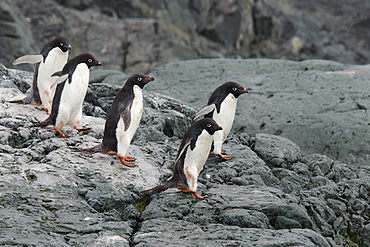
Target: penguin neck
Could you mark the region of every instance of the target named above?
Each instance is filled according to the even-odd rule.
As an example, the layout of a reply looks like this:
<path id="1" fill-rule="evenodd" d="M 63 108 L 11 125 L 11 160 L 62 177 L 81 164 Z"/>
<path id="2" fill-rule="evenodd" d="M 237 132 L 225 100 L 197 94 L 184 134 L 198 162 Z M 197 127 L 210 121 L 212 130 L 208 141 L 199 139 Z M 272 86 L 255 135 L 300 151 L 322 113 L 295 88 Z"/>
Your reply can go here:
<path id="1" fill-rule="evenodd" d="M 134 85 L 132 88 L 134 95 L 134 97 L 142 100 L 143 96 L 142 95 L 142 90 L 138 85 Z"/>

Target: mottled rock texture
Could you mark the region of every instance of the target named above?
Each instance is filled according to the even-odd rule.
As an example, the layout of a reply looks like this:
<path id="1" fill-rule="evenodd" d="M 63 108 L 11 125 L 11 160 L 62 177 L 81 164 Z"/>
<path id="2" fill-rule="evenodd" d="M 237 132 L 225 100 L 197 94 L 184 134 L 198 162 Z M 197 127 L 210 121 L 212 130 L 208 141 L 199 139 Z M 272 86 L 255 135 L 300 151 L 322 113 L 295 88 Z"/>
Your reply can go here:
<path id="1" fill-rule="evenodd" d="M 200 73 L 194 70 L 192 79 L 176 75 L 175 67 L 188 67 L 188 63 L 178 63 L 159 68 L 150 74 L 157 77 L 152 86 L 144 89 L 145 109 L 141 124 L 131 146 L 129 154 L 137 158 L 137 167 L 131 168 L 123 167 L 117 158 L 101 154 L 86 155 L 72 150 L 94 146 L 101 141 L 106 110 L 121 85 L 99 83 L 110 75 L 100 71 L 92 72 L 92 82 L 84 106 L 85 112 L 92 116 L 83 116 L 83 125 L 91 127 L 91 131 L 79 132 L 73 129 L 65 129 L 70 138 L 60 139 L 51 127 L 31 129 L 30 125 L 46 118 L 46 113 L 33 106 L 6 103 L 7 99 L 21 96 L 32 77 L 31 73 L 1 68 L 0 74 L 0 245 L 8 246 L 254 246 L 369 246 L 370 170 L 367 163 L 350 165 L 324 155 L 315 153 L 303 153 L 301 147 L 283 136 L 270 134 L 262 129 L 254 135 L 249 128 L 240 129 L 238 122 L 223 147 L 234 159 L 222 162 L 219 158 L 211 155 L 199 177 L 199 189 L 201 194 L 206 194 L 210 197 L 202 200 L 173 189 L 148 197 L 140 192 L 164 181 L 172 174 L 171 170 L 181 138 L 191 122 L 197 108 L 206 101 L 206 97 L 220 81 L 211 72 Z M 301 63 L 265 60 L 255 60 L 268 74 L 260 74 L 261 82 L 258 94 L 243 95 L 238 104 L 238 116 L 251 110 L 244 106 L 244 102 L 253 103 L 259 95 L 261 103 L 278 97 L 267 97 L 262 82 L 279 81 L 283 73 L 268 73 L 277 62 L 288 68 L 294 67 L 302 72 L 290 72 L 294 74 L 314 73 L 326 76 L 322 61 L 312 61 Z M 192 61 L 200 71 L 206 67 L 218 68 L 220 60 Z M 334 72 L 346 69 L 361 71 L 361 67 L 325 62 L 326 66 L 331 63 Z M 179 101 L 178 94 L 191 91 L 181 89 L 186 83 L 193 93 L 200 95 Z M 211 79 L 206 92 L 198 89 L 197 84 Z M 274 109 L 270 104 L 260 103 L 259 107 L 266 106 L 265 112 Z M 163 90 L 170 82 L 175 93 Z M 249 125 L 254 119 L 245 117 L 243 124 Z M 243 61 L 234 60 L 232 69 Z M 152 92 L 157 86 L 161 88 L 161 93 Z M 222 63 L 233 63 L 228 59 Z M 226 79 L 220 73 L 220 80 Z M 291 92 L 292 103 L 295 98 Z"/>

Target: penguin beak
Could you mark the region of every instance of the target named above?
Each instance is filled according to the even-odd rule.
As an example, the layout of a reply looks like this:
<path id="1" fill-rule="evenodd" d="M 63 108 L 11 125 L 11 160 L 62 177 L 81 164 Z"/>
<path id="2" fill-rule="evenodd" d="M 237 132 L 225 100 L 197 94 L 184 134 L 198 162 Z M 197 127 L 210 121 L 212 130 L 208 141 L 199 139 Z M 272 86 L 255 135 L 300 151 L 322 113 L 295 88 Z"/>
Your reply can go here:
<path id="1" fill-rule="evenodd" d="M 144 81 L 145 84 L 155 80 L 154 77 L 149 77 L 149 76 L 145 78 Z"/>
<path id="2" fill-rule="evenodd" d="M 240 90 L 242 93 L 248 93 L 248 90 L 246 88 L 242 88 L 244 89 Z"/>
<path id="3" fill-rule="evenodd" d="M 71 50 L 72 48 L 71 44 L 70 46 L 69 44 L 67 47 L 68 50 Z"/>
<path id="4" fill-rule="evenodd" d="M 103 64 L 102 63 L 98 61 L 96 65 L 99 66 L 103 66 Z"/>
<path id="5" fill-rule="evenodd" d="M 222 130 L 222 127 L 218 125 L 218 130 Z"/>

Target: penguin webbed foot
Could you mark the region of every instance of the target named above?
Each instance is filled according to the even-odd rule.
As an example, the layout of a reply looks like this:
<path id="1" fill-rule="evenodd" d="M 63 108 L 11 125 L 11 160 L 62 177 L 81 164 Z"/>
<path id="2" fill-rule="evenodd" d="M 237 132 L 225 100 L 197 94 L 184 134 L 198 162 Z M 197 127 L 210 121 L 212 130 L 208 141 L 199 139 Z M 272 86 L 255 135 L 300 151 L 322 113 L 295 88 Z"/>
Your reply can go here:
<path id="1" fill-rule="evenodd" d="M 47 114 L 47 115 L 51 115 L 51 109 L 47 108 L 44 108 L 44 109 Z"/>
<path id="2" fill-rule="evenodd" d="M 134 157 L 129 156 L 125 156 L 125 160 L 128 161 L 136 161 L 136 158 Z"/>
<path id="3" fill-rule="evenodd" d="M 199 199 L 203 199 L 208 197 L 208 195 L 202 196 L 197 192 L 199 191 L 191 191 L 185 188 L 181 189 L 182 192 L 188 193 L 192 193 L 195 197 Z"/>
<path id="4" fill-rule="evenodd" d="M 68 135 L 63 133 L 60 129 L 55 128 L 55 130 L 61 138 L 67 138 L 68 136 Z"/>
<path id="5" fill-rule="evenodd" d="M 218 156 L 224 161 L 233 159 L 234 157 L 229 156 L 224 154 L 215 154 Z"/>
<path id="6" fill-rule="evenodd" d="M 91 129 L 90 127 L 73 127 L 78 131 L 92 130 Z"/>
<path id="7" fill-rule="evenodd" d="M 203 199 L 208 197 L 208 195 L 201 196 L 197 191 L 193 192 L 192 193 L 195 197 L 199 199 Z"/>
<path id="8" fill-rule="evenodd" d="M 136 160 L 136 159 L 132 157 L 124 156 L 117 155 L 123 165 L 130 167 L 135 167 L 136 165 L 128 161 L 132 161 Z"/>

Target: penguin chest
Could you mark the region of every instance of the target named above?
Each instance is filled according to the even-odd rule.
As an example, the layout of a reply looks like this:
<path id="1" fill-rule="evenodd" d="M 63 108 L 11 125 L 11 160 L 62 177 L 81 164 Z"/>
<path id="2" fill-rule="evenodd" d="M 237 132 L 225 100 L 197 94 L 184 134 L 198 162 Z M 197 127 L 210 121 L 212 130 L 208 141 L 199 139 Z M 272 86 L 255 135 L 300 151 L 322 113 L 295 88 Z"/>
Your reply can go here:
<path id="1" fill-rule="evenodd" d="M 130 143 L 140 123 L 142 117 L 143 109 L 143 97 L 141 88 L 135 85 L 133 88 L 134 94 L 134 98 L 131 107 L 130 114 L 130 118 L 131 120 L 129 128 L 126 130 L 124 122 L 122 118 L 119 121 L 119 123 L 117 129 L 117 133 L 118 146 L 123 145 L 123 143 Z M 118 149 L 120 149 L 119 146 Z"/>
<path id="2" fill-rule="evenodd" d="M 213 139 L 213 136 L 209 135 L 209 133 L 205 130 L 204 129 L 200 135 L 199 135 L 197 139 L 196 144 L 193 150 L 191 150 L 190 145 L 188 148 L 185 156 L 184 165 L 184 169 L 185 173 L 189 168 L 196 168 L 196 169 L 198 173 L 198 176 L 201 171 L 208 157 Z"/>
<path id="3" fill-rule="evenodd" d="M 52 74 L 58 71 L 61 71 L 66 63 L 68 58 L 68 51 L 66 52 L 61 51 L 59 48 L 53 48 L 48 54 L 45 61 L 40 62 L 39 68 L 38 72 L 37 85 L 39 92 L 40 98 L 43 104 L 46 102 L 47 104 L 51 105 L 52 101 L 55 91 L 56 87 L 50 88 L 56 79 L 56 77 L 52 77 Z"/>
<path id="4" fill-rule="evenodd" d="M 72 73 L 71 82 L 68 78 L 66 81 L 64 87 L 62 91 L 59 109 L 60 112 L 69 113 L 65 115 L 70 117 L 69 119 L 73 118 L 81 111 L 83 102 L 87 91 L 89 80 L 89 69 L 85 63 L 77 65 L 77 66 L 73 74 Z"/>
<path id="5" fill-rule="evenodd" d="M 224 129 L 222 131 L 223 135 L 223 142 L 229 134 L 232 127 L 235 115 L 236 108 L 237 102 L 237 98 L 235 98 L 233 94 L 229 94 L 222 102 L 220 107 L 220 111 L 218 114 L 216 108 L 213 115 L 213 119 Z"/>

